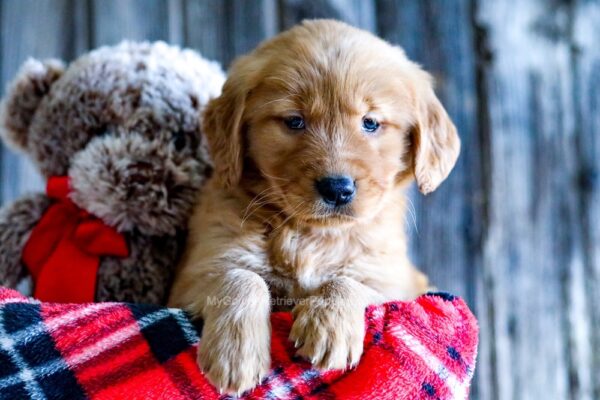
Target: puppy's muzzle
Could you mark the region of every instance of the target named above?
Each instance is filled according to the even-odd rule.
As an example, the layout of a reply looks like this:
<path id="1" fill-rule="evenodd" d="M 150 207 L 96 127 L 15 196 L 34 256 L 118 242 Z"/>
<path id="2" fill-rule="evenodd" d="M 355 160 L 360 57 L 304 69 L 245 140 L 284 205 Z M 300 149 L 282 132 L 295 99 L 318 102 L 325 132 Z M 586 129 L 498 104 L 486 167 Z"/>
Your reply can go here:
<path id="1" fill-rule="evenodd" d="M 347 176 L 328 176 L 319 179 L 315 182 L 315 186 L 322 199 L 326 204 L 337 207 L 349 204 L 355 196 L 356 188 L 354 180 Z"/>

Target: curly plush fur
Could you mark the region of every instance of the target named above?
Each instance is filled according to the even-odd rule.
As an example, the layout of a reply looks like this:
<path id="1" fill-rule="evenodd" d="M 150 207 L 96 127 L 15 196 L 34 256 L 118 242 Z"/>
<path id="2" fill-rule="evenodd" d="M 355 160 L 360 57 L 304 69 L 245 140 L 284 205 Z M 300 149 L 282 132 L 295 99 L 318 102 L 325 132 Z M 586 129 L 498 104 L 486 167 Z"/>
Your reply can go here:
<path id="1" fill-rule="evenodd" d="M 5 286 L 15 287 L 22 278 L 26 276 L 26 271 L 23 267 L 21 260 L 21 252 L 27 241 L 31 231 L 51 202 L 44 194 L 34 194 L 22 198 L 3 208 L 0 212 L 0 283 Z"/>
<path id="2" fill-rule="evenodd" d="M 162 303 L 166 300 L 173 270 L 181 253 L 185 236 L 185 227 L 197 192 L 212 169 L 200 128 L 199 115 L 207 102 L 220 93 L 225 76 L 217 64 L 205 60 L 190 50 L 184 50 L 162 43 L 125 43 L 115 46 L 101 48 L 83 56 L 67 67 L 58 60 L 39 61 L 31 59 L 26 62 L 9 88 L 0 108 L 0 124 L 2 135 L 10 145 L 27 153 L 45 177 L 66 175 L 70 177 L 72 190 L 71 199 L 80 207 L 99 217 L 107 224 L 115 227 L 125 235 L 131 253 L 126 259 L 106 257 L 101 260 L 97 284 L 96 300 L 111 300 Z M 41 194 L 19 200 L 0 212 L 0 284 L 13 287 L 27 272 L 20 260 L 22 251 L 31 231 L 51 201 Z"/>

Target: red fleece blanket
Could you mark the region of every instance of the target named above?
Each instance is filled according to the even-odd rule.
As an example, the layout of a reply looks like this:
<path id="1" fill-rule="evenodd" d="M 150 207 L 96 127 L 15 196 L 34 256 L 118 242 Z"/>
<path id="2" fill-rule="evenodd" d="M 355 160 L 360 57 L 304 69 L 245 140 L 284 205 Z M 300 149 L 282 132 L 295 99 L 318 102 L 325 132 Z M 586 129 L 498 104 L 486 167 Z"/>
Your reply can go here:
<path id="1" fill-rule="evenodd" d="M 182 310 L 120 303 L 68 304 L 43 303 L 23 297 L 14 291 L 0 288 L 0 399 L 188 399 L 227 399 L 232 397 L 221 395 L 208 383 L 196 365 L 195 356 L 202 325 L 192 323 Z M 393 302 L 366 309 L 367 329 L 364 354 L 358 366 L 353 370 L 322 372 L 312 368 L 310 364 L 294 357 L 294 345 L 287 340 L 292 321 L 289 313 L 272 313 L 272 370 L 259 387 L 242 395 L 242 399 L 432 399 L 467 399 L 475 363 L 478 330 L 475 318 L 461 299 L 447 294 L 440 293 L 425 295 L 412 302 Z"/>

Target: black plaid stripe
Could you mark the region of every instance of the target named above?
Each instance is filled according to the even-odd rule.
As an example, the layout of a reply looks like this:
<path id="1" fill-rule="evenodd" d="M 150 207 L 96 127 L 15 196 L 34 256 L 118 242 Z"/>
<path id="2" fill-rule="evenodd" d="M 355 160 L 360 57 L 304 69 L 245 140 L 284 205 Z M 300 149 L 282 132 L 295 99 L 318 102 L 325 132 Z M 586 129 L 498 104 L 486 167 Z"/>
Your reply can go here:
<path id="1" fill-rule="evenodd" d="M 24 339 L 16 341 L 17 333 L 38 326 L 44 326 L 39 304 L 23 303 L 10 303 L 0 309 L 0 336 L 4 342 L 0 359 L 7 362 L 0 363 L 0 376 L 7 385 L 0 385 L 0 399 L 9 399 L 30 398 L 33 394 L 42 395 L 51 400 L 58 399 L 85 399 L 86 396 L 73 373 L 64 362 L 51 336 L 45 329 L 35 334 L 20 336 Z"/>
<path id="2" fill-rule="evenodd" d="M 187 339 L 184 331 L 173 314 L 167 309 L 149 305 L 130 304 L 128 306 L 135 318 L 140 324 L 140 329 L 152 352 L 158 361 L 162 364 L 170 359 L 186 350 L 192 344 Z"/>
<path id="3" fill-rule="evenodd" d="M 426 296 L 430 296 L 442 298 L 445 302 L 446 301 L 452 302 L 457 299 L 457 296 L 451 294 L 446 292 L 428 292 L 424 295 Z"/>
<path id="4" fill-rule="evenodd" d="M 315 369 L 307 369 L 302 372 L 301 380 L 308 390 L 307 396 L 317 396 L 322 399 L 334 399 L 335 397 L 332 393 L 328 391 L 330 385 L 322 380 L 321 373 Z M 284 368 L 280 366 L 274 368 L 269 376 L 262 384 L 270 384 L 275 385 L 278 383 L 272 382 L 280 378 L 288 392 L 294 400 L 302 400 L 306 396 L 301 394 L 297 386 L 292 383 L 292 379 L 287 375 Z M 292 362 L 302 362 L 302 358 L 298 356 L 292 356 Z"/>
<path id="5" fill-rule="evenodd" d="M 19 369 L 6 350 L 0 348 L 0 382 L 7 380 L 15 376 L 19 373 Z M 0 399 L 25 399 L 30 397 L 24 384 L 21 380 L 17 380 L 16 383 L 9 386 L 5 386 L 0 383 L 0 395 Z"/>
<path id="6" fill-rule="evenodd" d="M 184 312 L 184 314 L 187 319 L 193 327 L 199 339 L 201 337 L 203 330 L 203 321 L 201 318 L 195 317 L 189 313 L 188 312 Z"/>
<path id="7" fill-rule="evenodd" d="M 185 372 L 185 369 L 174 360 L 168 363 L 172 358 L 185 351 L 197 341 L 197 327 L 191 325 L 186 318 L 190 317 L 179 310 L 174 311 L 149 305 L 132 304 L 128 306 L 135 318 L 140 324 L 140 330 L 157 361 L 163 365 L 165 371 L 182 395 L 191 398 L 197 397 L 198 393 L 195 387 Z M 183 327 L 182 324 L 190 324 Z"/>

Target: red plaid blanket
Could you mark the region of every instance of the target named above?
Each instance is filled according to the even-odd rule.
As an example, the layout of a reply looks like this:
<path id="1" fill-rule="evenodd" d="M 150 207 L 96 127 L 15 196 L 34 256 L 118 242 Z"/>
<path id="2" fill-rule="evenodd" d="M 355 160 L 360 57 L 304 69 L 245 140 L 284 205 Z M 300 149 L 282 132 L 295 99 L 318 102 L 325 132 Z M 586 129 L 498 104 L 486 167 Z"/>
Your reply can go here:
<path id="1" fill-rule="evenodd" d="M 23 297 L 14 291 L 0 288 L 0 399 L 219 399 L 233 398 L 218 393 L 204 378 L 196 365 L 195 356 L 201 326 L 192 324 L 182 310 L 119 303 L 73 304 L 42 303 Z M 475 318 L 461 299 L 447 294 L 428 294 L 412 302 L 394 302 L 368 308 L 366 312 L 367 328 L 364 353 L 358 366 L 353 370 L 323 372 L 313 369 L 309 363 L 295 358 L 293 344 L 287 340 L 292 321 L 289 313 L 272 313 L 272 371 L 259 387 L 243 395 L 242 399 L 431 399 L 467 399 L 475 362 L 478 330 Z"/>

